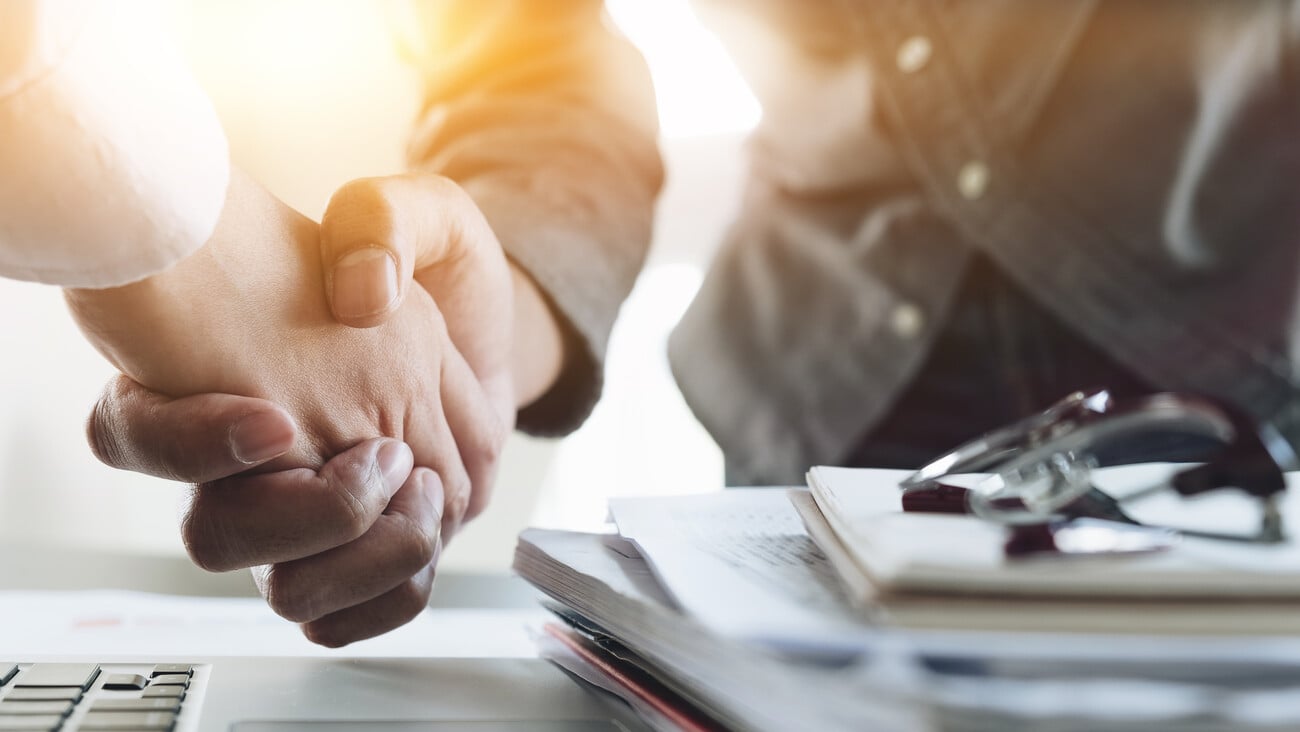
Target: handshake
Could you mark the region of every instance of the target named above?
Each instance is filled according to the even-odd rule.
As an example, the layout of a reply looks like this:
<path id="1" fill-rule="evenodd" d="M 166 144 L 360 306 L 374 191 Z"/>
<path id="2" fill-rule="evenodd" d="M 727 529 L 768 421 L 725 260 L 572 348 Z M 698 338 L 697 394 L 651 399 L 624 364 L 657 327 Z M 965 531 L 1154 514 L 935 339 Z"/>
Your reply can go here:
<path id="1" fill-rule="evenodd" d="M 544 391 L 560 368 L 559 346 L 545 359 L 526 353 L 530 375 L 517 379 L 516 298 L 530 306 L 545 306 L 532 281 L 509 265 L 488 223 L 465 193 L 443 178 L 419 174 L 355 181 L 336 192 L 319 226 L 292 211 L 245 176 L 234 174 L 219 225 L 203 249 L 161 274 L 117 289 L 66 291 L 71 311 L 88 338 L 123 374 L 110 384 L 88 420 L 91 445 L 103 463 L 194 484 L 180 529 L 189 554 L 200 567 L 217 572 L 252 566 L 259 589 L 275 612 L 298 623 L 311 641 L 333 647 L 389 631 L 418 615 L 427 602 L 442 544 L 487 504 L 501 447 L 513 426 L 516 409 Z"/>

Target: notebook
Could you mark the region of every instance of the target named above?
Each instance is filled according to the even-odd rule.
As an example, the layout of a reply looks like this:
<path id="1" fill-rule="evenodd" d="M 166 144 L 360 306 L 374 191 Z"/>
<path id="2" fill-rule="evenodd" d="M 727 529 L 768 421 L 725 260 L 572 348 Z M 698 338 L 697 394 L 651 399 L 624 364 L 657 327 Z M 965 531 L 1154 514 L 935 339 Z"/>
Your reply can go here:
<path id="1" fill-rule="evenodd" d="M 1300 544 L 1293 540 L 1271 545 L 1183 537 L 1170 550 L 1125 556 L 1006 558 L 1004 550 L 1005 528 L 969 515 L 903 513 L 898 484 L 907 471 L 816 467 L 808 473 L 808 488 L 821 514 L 846 553 L 878 594 L 927 593 L 980 596 L 1179 599 L 1235 599 L 1300 601 Z M 1250 525 L 1254 504 L 1228 494 L 1186 499 L 1164 492 L 1128 508 L 1140 522 L 1230 530 Z M 1177 468 L 1166 464 L 1115 467 L 1096 471 L 1094 481 L 1113 496 L 1133 492 Z M 1286 492 L 1281 509 L 1290 526 L 1300 526 L 1300 490 Z"/>

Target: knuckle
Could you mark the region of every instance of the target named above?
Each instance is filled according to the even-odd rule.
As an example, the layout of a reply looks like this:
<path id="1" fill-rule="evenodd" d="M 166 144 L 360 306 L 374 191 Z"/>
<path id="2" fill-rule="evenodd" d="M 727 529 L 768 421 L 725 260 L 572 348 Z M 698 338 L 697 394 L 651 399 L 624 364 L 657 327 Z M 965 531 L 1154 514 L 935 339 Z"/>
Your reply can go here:
<path id="1" fill-rule="evenodd" d="M 314 644 L 329 648 L 340 648 L 349 644 L 352 640 L 338 633 L 337 629 L 326 623 L 309 623 L 302 624 L 301 629 L 305 637 Z"/>
<path id="2" fill-rule="evenodd" d="M 229 569 L 220 558 L 220 554 L 215 550 L 210 527 L 203 515 L 201 496 L 195 496 L 181 519 L 180 532 L 181 538 L 188 555 L 196 566 L 208 572 L 220 572 Z"/>
<path id="3" fill-rule="evenodd" d="M 327 229 L 361 218 L 371 220 L 375 217 L 388 217 L 393 211 L 390 194 L 391 182 L 386 178 L 357 178 L 344 184 L 331 197 L 320 225 Z"/>
<path id="4" fill-rule="evenodd" d="M 202 485 L 191 488 L 191 494 L 180 522 L 180 535 L 187 553 L 195 565 L 206 571 L 217 573 L 241 568 L 248 565 L 238 563 L 234 558 L 238 555 L 234 528 L 217 518 L 220 514 L 211 508 L 212 501 Z"/>
<path id="5" fill-rule="evenodd" d="M 427 582 L 421 582 L 416 577 L 408 580 L 391 592 L 389 596 L 390 606 L 393 614 L 400 623 L 406 623 L 421 613 L 427 605 L 431 594 L 432 584 Z"/>
<path id="6" fill-rule="evenodd" d="M 461 523 L 468 523 L 481 515 L 487 506 L 487 501 L 486 497 L 480 497 L 484 493 L 481 491 L 476 491 L 468 501 L 463 513 Z"/>
<path id="7" fill-rule="evenodd" d="M 452 212 L 453 254 L 464 255 L 491 231 L 486 220 L 477 204 L 465 189 L 457 182 L 444 176 L 427 173 L 424 179 L 425 190 L 440 206 Z"/>
<path id="8" fill-rule="evenodd" d="M 472 488 L 468 475 L 459 472 L 444 482 L 444 517 L 449 516 L 458 524 L 470 518 L 468 514 L 471 502 Z"/>
<path id="9" fill-rule="evenodd" d="M 336 215 L 340 213 L 351 214 L 371 212 L 388 208 L 388 184 L 386 178 L 371 177 L 354 179 L 344 184 L 332 195 L 328 209 Z"/>
<path id="10" fill-rule="evenodd" d="M 366 533 L 386 504 L 382 501 L 382 478 L 375 467 L 373 475 L 361 480 L 327 480 L 325 488 L 324 512 L 332 534 L 352 540 Z"/>
<path id="11" fill-rule="evenodd" d="M 508 437 L 510 433 L 503 420 L 492 414 L 489 419 L 485 419 L 481 430 L 474 441 L 473 450 L 477 459 L 488 467 L 494 466 L 499 463 L 505 448 Z"/>
<path id="12" fill-rule="evenodd" d="M 264 581 L 264 597 L 269 607 L 278 615 L 292 622 L 305 623 L 318 619 L 317 602 L 311 593 L 302 589 L 293 572 L 283 565 L 272 565 L 269 569 Z"/>
<path id="13" fill-rule="evenodd" d="M 122 398 L 122 387 L 120 379 L 113 379 L 92 407 L 85 426 L 87 441 L 94 456 L 102 463 L 111 467 L 121 468 L 126 466 L 126 457 L 119 441 L 118 421 L 115 417 L 114 405 L 118 404 Z"/>
<path id="14" fill-rule="evenodd" d="M 440 533 L 440 526 L 435 522 L 422 522 L 411 520 L 408 524 L 408 530 L 404 532 L 402 540 L 402 550 L 403 563 L 410 572 L 416 572 L 431 564 L 437 556 Z"/>

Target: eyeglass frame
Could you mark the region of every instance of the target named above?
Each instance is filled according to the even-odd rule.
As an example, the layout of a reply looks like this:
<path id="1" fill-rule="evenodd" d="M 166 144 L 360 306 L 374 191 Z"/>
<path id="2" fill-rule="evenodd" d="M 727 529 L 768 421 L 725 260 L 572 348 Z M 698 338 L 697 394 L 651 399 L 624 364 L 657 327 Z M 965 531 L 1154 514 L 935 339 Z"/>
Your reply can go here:
<path id="1" fill-rule="evenodd" d="M 977 437 L 932 460 L 900 482 L 905 510 L 971 513 L 985 519 L 1012 527 L 1038 527 L 1084 517 L 1140 524 L 1122 511 L 1121 503 L 1171 488 L 1184 497 L 1232 487 L 1260 500 L 1261 526 L 1256 534 L 1244 535 L 1177 529 L 1182 535 L 1261 543 L 1280 543 L 1287 539 L 1278 499 L 1286 487 L 1284 471 L 1300 469 L 1300 457 L 1269 422 L 1257 423 L 1241 409 L 1201 396 L 1167 391 L 1117 403 L 1106 389 L 1076 390 L 1042 412 Z M 1189 433 L 1212 437 L 1223 446 L 1205 461 L 1175 473 L 1170 480 L 1117 500 L 1088 481 L 1093 465 L 1071 463 L 1073 452 L 1068 448 L 1086 449 L 1112 435 L 1132 428 L 1187 427 Z M 1044 507 L 1024 503 L 1024 496 L 1004 495 L 1009 473 L 1019 475 L 1032 466 L 1041 475 L 1045 467 L 1056 489 L 1058 480 L 1077 480 Z M 988 472 L 993 471 L 974 490 L 945 483 L 939 479 L 958 473 Z"/>

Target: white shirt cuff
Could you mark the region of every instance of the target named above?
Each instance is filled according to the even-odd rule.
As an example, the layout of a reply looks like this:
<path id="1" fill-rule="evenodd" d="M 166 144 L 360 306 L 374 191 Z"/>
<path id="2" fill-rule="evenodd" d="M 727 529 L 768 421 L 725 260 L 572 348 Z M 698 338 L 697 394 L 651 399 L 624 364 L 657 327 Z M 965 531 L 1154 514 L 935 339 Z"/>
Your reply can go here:
<path id="1" fill-rule="evenodd" d="M 135 0 L 107 3 L 4 0 L 0 12 L 0 41 L 27 54 L 0 54 L 0 276 L 74 287 L 106 287 L 126 284 L 163 270 L 201 247 L 213 231 L 223 206 L 230 173 L 226 139 L 210 102 L 190 75 L 179 52 L 172 46 L 154 3 Z M 7 15 L 28 22 L 6 26 Z"/>

